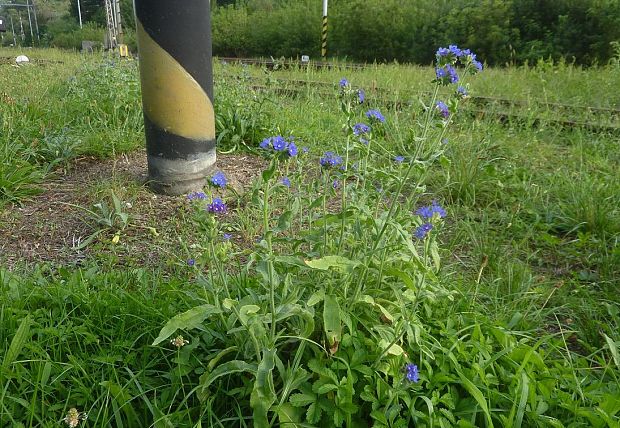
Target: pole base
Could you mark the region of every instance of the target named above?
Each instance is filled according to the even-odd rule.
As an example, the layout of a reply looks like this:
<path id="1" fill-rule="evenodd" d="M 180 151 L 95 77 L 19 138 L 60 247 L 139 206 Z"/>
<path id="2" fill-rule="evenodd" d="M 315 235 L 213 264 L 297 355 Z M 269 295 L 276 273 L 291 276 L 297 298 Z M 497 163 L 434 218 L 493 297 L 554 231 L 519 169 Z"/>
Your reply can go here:
<path id="1" fill-rule="evenodd" d="M 154 192 L 171 196 L 175 196 L 202 190 L 206 183 L 207 177 L 212 173 L 215 168 L 216 155 L 214 150 L 210 152 L 193 155 L 186 159 L 168 159 L 151 155 L 148 155 L 149 186 Z"/>

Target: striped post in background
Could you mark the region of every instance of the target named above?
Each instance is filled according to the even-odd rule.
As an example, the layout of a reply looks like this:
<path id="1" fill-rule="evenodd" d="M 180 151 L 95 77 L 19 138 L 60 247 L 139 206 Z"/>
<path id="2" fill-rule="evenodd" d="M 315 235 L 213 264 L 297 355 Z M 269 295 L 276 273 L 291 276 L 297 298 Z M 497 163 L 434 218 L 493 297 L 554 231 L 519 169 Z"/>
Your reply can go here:
<path id="1" fill-rule="evenodd" d="M 215 129 L 213 101 L 212 57 L 209 0 L 184 0 L 182 5 L 170 0 L 135 0 L 137 34 L 149 176 L 151 187 L 155 192 L 173 195 L 182 194 L 202 188 L 215 163 Z"/>
<path id="2" fill-rule="evenodd" d="M 328 6 L 328 0 L 323 0 L 323 12 L 322 31 L 321 54 L 323 60 L 326 60 L 327 56 L 327 42 L 328 20 L 327 14 Z"/>

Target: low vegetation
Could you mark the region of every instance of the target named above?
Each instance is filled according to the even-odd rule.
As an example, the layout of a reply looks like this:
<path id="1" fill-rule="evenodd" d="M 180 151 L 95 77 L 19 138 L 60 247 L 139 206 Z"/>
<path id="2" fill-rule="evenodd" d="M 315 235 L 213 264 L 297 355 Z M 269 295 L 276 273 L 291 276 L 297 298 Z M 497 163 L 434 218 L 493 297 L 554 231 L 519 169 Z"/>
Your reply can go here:
<path id="1" fill-rule="evenodd" d="M 216 63 L 216 102 L 220 157 L 224 162 L 229 152 L 255 160 L 254 180 L 240 187 L 228 175 L 217 175 L 203 191 L 174 199 L 179 205 L 166 222 L 146 187 L 112 178 L 83 189 L 78 199 L 92 235 L 85 258 L 76 263 L 17 263 L 0 270 L 0 426 L 33 426 L 368 426 L 567 426 L 616 427 L 620 421 L 620 305 L 616 296 L 620 270 L 620 192 L 616 102 L 608 89 L 619 84 L 615 65 L 588 70 L 562 63 L 541 62 L 538 66 L 477 71 L 471 57 L 454 51 L 437 56 L 441 66 L 456 63 L 460 81 L 454 84 L 428 67 L 374 66 L 363 70 L 298 68 L 270 71 Z M 50 183 L 70 173 L 80 158 L 112 159 L 143 147 L 137 67 L 129 60 L 63 55 L 64 64 L 49 63 L 19 67 L 1 65 L 0 201 L 4 220 L 13 217 Z M 20 232 L 0 227 L 0 248 Z M 608 109 L 595 115 L 566 105 Z M 154 202 L 145 215 L 134 214 L 147 199 Z M 138 240 L 149 255 L 146 259 L 132 249 Z"/>

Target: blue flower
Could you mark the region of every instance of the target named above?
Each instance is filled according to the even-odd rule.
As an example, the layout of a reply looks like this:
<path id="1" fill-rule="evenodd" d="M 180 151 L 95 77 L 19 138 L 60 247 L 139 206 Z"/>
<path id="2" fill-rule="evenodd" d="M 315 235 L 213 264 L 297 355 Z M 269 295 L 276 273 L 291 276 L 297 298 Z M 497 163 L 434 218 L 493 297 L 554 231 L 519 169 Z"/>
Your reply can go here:
<path id="1" fill-rule="evenodd" d="M 410 363 L 408 363 L 405 367 L 406 375 L 406 379 L 411 382 L 416 383 L 419 381 L 419 371 L 417 365 Z"/>
<path id="2" fill-rule="evenodd" d="M 223 188 L 227 185 L 227 180 L 223 172 L 220 171 L 213 175 L 210 180 L 213 185 L 217 187 Z"/>
<path id="3" fill-rule="evenodd" d="M 361 89 L 359 89 L 358 92 L 358 99 L 360 104 L 362 104 L 365 100 L 365 92 Z"/>
<path id="4" fill-rule="evenodd" d="M 194 199 L 202 200 L 206 199 L 206 196 L 204 192 L 192 192 L 187 195 L 188 200 L 196 200 Z"/>
<path id="5" fill-rule="evenodd" d="M 424 239 L 427 235 L 433 228 L 432 224 L 427 222 L 416 228 L 414 232 L 414 236 L 419 239 Z"/>
<path id="6" fill-rule="evenodd" d="M 187 260 L 187 262 L 188 266 L 193 267 L 195 264 L 195 259 L 191 258 Z"/>
<path id="7" fill-rule="evenodd" d="M 342 78 L 339 83 L 339 86 L 342 88 L 344 88 L 348 86 L 349 84 L 348 80 L 346 78 Z"/>
<path id="8" fill-rule="evenodd" d="M 405 158 L 404 156 L 396 156 L 395 155 L 394 160 L 396 163 L 400 163 L 404 162 Z"/>
<path id="9" fill-rule="evenodd" d="M 453 55 L 457 57 L 457 58 L 462 56 L 463 54 L 462 50 L 460 49 L 455 45 L 450 45 L 448 49 Z"/>
<path id="10" fill-rule="evenodd" d="M 436 70 L 436 76 L 438 80 L 440 80 L 448 76 L 445 68 L 441 67 L 437 67 Z"/>
<path id="11" fill-rule="evenodd" d="M 446 211 L 436 202 L 438 201 L 433 201 L 431 205 L 427 206 L 420 207 L 415 213 L 424 219 L 429 220 L 433 218 L 434 214 L 438 214 L 439 218 L 444 218 L 446 215 Z"/>
<path id="12" fill-rule="evenodd" d="M 321 166 L 328 168 L 331 167 L 335 167 L 342 164 L 343 163 L 343 159 L 339 156 L 330 151 L 324 153 L 324 157 L 320 158 L 320 162 Z"/>
<path id="13" fill-rule="evenodd" d="M 333 181 L 332 186 L 334 189 L 338 189 L 340 185 L 339 181 L 337 179 Z"/>
<path id="14" fill-rule="evenodd" d="M 281 136 L 277 136 L 272 138 L 272 146 L 275 151 L 283 151 L 287 149 L 288 148 L 288 144 L 286 140 L 282 137 Z"/>
<path id="15" fill-rule="evenodd" d="M 356 123 L 353 127 L 353 134 L 357 136 L 359 136 L 370 132 L 371 130 L 370 126 L 367 125 L 363 123 Z"/>
<path id="16" fill-rule="evenodd" d="M 365 114 L 368 119 L 380 122 L 380 123 L 384 123 L 385 121 L 385 117 L 377 110 L 370 110 L 365 113 Z"/>
<path id="17" fill-rule="evenodd" d="M 308 153 L 310 149 L 308 148 L 310 147 L 304 146 L 302 149 L 303 153 L 306 154 Z"/>
<path id="18" fill-rule="evenodd" d="M 296 145 L 292 142 L 291 142 L 288 147 L 288 153 L 290 157 L 293 157 L 297 155 L 298 153 L 298 149 Z"/>
<path id="19" fill-rule="evenodd" d="M 289 188 L 291 187 L 291 182 L 289 178 L 288 177 L 284 177 L 281 179 L 281 183 L 285 186 Z"/>
<path id="20" fill-rule="evenodd" d="M 468 95 L 466 88 L 465 88 L 462 86 L 458 86 L 457 89 L 457 95 L 458 95 L 464 98 L 465 97 Z"/>
<path id="21" fill-rule="evenodd" d="M 473 58 L 472 63 L 474 66 L 478 71 L 482 71 L 483 70 L 483 66 L 481 62 L 474 59 Z"/>
<path id="22" fill-rule="evenodd" d="M 448 106 L 443 102 L 441 101 L 437 101 L 436 106 L 439 111 L 444 118 L 448 118 L 450 113 L 449 112 Z"/>
<path id="23" fill-rule="evenodd" d="M 222 237 L 224 241 L 228 241 L 232 239 L 232 234 L 224 233 Z"/>
<path id="24" fill-rule="evenodd" d="M 450 78 L 450 83 L 457 83 L 459 79 L 459 77 L 457 73 L 455 68 L 449 64 L 445 66 L 447 67 L 446 68 Z"/>
<path id="25" fill-rule="evenodd" d="M 447 56 L 451 53 L 449 49 L 441 47 L 437 50 L 436 55 L 440 57 Z"/>
<path id="26" fill-rule="evenodd" d="M 264 149 L 268 149 L 271 145 L 272 137 L 268 137 L 264 139 L 263 139 L 259 145 L 260 148 Z"/>
<path id="27" fill-rule="evenodd" d="M 208 205 L 207 210 L 209 212 L 215 214 L 222 214 L 226 213 L 227 209 L 227 207 L 223 200 L 219 198 L 214 198 L 211 204 Z"/>

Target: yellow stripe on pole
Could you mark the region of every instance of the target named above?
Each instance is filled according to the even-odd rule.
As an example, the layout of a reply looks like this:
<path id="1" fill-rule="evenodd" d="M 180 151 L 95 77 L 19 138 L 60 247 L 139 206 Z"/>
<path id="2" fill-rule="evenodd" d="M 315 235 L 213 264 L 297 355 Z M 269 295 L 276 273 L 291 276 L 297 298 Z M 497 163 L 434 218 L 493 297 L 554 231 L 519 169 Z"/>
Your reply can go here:
<path id="1" fill-rule="evenodd" d="M 214 109 L 211 100 L 200 85 L 174 58 L 153 40 L 138 20 L 137 25 L 137 33 L 140 49 L 140 61 L 143 103 L 145 115 L 149 118 L 152 123 L 164 131 L 186 138 L 199 141 L 206 140 L 215 139 Z"/>

